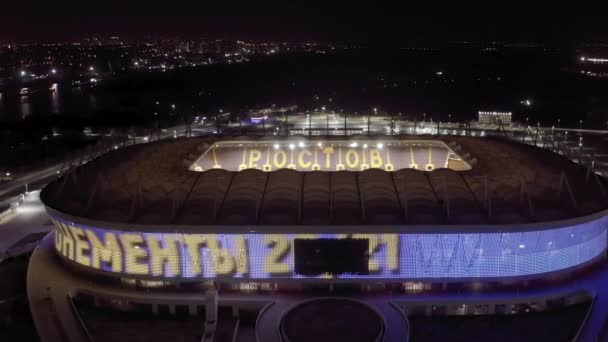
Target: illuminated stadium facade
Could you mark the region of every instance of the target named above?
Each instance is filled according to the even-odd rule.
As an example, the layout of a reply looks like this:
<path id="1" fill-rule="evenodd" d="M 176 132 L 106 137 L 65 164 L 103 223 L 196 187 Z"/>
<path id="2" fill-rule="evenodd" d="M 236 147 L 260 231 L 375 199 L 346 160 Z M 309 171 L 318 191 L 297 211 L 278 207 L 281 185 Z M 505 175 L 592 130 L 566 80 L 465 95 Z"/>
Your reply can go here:
<path id="1" fill-rule="evenodd" d="M 37 271 L 63 284 L 58 291 L 71 297 L 84 293 L 138 302 L 166 303 L 168 294 L 178 303 L 201 303 L 187 288 L 220 290 L 214 297 L 221 305 L 224 291 L 234 305 L 248 305 L 254 298 L 232 292 L 252 289 L 269 291 L 296 290 L 304 296 L 310 286 L 359 285 L 363 293 L 386 288 L 418 291 L 439 286 L 443 289 L 458 283 L 481 291 L 518 284 L 547 283 L 562 284 L 604 258 L 608 242 L 608 213 L 602 203 L 604 181 L 588 175 L 578 166 L 550 152 L 507 141 L 465 137 L 414 139 L 406 137 L 354 137 L 350 139 L 257 139 L 235 137 L 230 139 L 204 138 L 176 140 L 140 145 L 111 152 L 81 167 L 46 187 L 41 197 L 56 228 L 32 258 L 29 289 L 31 301 L 39 297 L 46 280 Z M 32 309 L 39 330 L 45 315 Z M 140 292 L 144 288 L 155 288 L 155 293 Z M 68 339 L 77 340 L 83 336 L 76 333 Z"/>
<path id="2" fill-rule="evenodd" d="M 463 233 L 383 233 L 356 228 L 364 233 L 336 233 L 337 228 L 311 229 L 314 233 L 296 233 L 294 227 L 278 230 L 252 230 L 256 233 L 233 234 L 177 233 L 162 233 L 135 227 L 125 230 L 97 228 L 55 219 L 55 249 L 69 262 L 101 271 L 126 277 L 161 280 L 243 279 L 254 280 L 310 279 L 395 280 L 409 280 L 484 279 L 541 275 L 583 265 L 602 255 L 606 248 L 608 219 L 604 217 L 589 217 L 587 221 L 575 221 L 570 225 L 539 230 L 537 225 L 525 225 L 530 230 L 502 232 L 488 231 L 468 233 L 466 227 L 452 226 Z M 296 272 L 295 261 L 297 253 L 293 243 L 301 239 L 346 239 L 368 239 L 370 257 L 368 269 L 355 274 L 321 275 L 310 277 Z M 399 227 L 391 227 L 383 230 L 397 231 Z"/>

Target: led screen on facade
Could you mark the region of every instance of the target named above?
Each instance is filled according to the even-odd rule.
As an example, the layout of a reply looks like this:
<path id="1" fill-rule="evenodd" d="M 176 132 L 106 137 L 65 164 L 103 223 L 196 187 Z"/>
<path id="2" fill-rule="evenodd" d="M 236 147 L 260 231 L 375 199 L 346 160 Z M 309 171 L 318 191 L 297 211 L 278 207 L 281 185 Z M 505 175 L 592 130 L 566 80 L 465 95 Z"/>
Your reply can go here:
<path id="1" fill-rule="evenodd" d="M 52 217 L 55 224 L 55 248 L 60 255 L 83 266 L 98 270 L 148 279 L 211 279 L 215 278 L 278 279 L 326 278 L 357 279 L 402 279 L 406 280 L 444 278 L 495 278 L 527 276 L 566 269 L 591 261 L 605 251 L 607 242 L 606 217 L 566 227 L 522 232 L 455 233 L 347 234 L 338 233 L 316 234 L 270 234 L 256 233 L 234 234 L 162 233 L 140 233 L 130 228 L 126 231 L 68 223 L 57 217 Z M 309 277 L 295 273 L 294 239 L 345 239 L 368 239 L 368 274 L 326 274 Z"/>

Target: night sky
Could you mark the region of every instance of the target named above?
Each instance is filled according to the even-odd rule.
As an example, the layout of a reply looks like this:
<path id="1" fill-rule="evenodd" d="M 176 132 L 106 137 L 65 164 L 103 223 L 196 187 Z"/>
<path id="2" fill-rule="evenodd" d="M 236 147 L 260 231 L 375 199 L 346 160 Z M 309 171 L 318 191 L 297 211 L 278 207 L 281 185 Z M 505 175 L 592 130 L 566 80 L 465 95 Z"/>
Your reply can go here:
<path id="1" fill-rule="evenodd" d="M 367 1 L 256 1 L 203 0 L 195 1 L 173 0 L 104 0 L 4 0 L 0 9 L 0 41 L 58 41 L 78 39 L 96 35 L 119 35 L 126 38 L 137 38 L 149 35 L 172 35 L 188 38 L 206 37 L 213 38 L 235 38 L 252 39 L 349 41 L 410 43 L 440 41 L 479 40 L 531 40 L 549 42 L 568 42 L 586 40 L 608 40 L 608 25 L 605 25 L 606 1 L 456 1 L 400 1 L 399 5 Z"/>

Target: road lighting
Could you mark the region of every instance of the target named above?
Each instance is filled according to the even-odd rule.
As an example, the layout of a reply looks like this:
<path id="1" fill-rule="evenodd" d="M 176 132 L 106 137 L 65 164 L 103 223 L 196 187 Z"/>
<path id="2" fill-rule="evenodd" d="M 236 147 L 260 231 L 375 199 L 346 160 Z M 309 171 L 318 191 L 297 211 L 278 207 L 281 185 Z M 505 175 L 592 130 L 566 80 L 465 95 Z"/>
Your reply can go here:
<path id="1" fill-rule="evenodd" d="M 57 75 L 57 71 L 54 67 L 52 70 L 51 68 L 51 74 L 55 75 L 56 73 Z"/>
<path id="2" fill-rule="evenodd" d="M 20 71 L 20 75 L 21 77 L 25 77 L 27 75 L 26 71 L 22 71 L 24 70 Z"/>
<path id="3" fill-rule="evenodd" d="M 583 120 L 579 120 L 579 129 L 582 129 Z"/>

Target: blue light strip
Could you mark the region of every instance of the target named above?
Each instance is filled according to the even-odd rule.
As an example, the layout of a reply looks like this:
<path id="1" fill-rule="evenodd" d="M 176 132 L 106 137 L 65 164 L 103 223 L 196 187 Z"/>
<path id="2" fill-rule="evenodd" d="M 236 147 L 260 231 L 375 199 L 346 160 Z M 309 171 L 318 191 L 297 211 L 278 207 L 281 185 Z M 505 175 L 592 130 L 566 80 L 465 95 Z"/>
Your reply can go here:
<path id="1" fill-rule="evenodd" d="M 52 217 L 56 227 L 55 247 L 59 254 L 84 266 L 134 277 L 165 279 L 202 279 L 225 278 L 262 279 L 299 279 L 308 278 L 294 273 L 293 242 L 294 238 L 367 238 L 370 242 L 370 275 L 340 275 L 333 278 L 348 279 L 397 279 L 402 280 L 452 278 L 496 278 L 529 276 L 568 269 L 588 262 L 599 256 L 606 250 L 608 238 L 607 229 L 608 217 L 567 227 L 526 232 L 441 234 L 404 233 L 400 234 L 187 234 L 177 233 L 140 233 L 132 231 L 108 230 L 101 228 L 69 223 L 57 217 Z"/>

